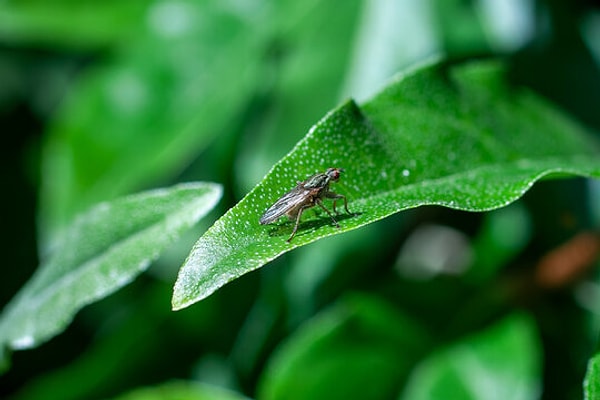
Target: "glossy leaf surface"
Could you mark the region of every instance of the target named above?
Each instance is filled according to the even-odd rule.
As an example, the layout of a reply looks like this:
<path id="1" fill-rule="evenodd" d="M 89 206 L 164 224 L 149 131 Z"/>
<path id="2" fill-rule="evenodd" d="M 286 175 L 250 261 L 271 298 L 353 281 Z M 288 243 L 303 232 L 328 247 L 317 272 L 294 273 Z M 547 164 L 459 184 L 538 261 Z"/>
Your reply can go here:
<path id="1" fill-rule="evenodd" d="M 204 298 L 226 283 L 261 266 L 285 252 L 324 237 L 357 228 L 403 210 L 425 205 L 439 205 L 467 211 L 485 211 L 505 206 L 518 199 L 539 179 L 549 176 L 600 176 L 600 159 L 597 147 L 580 127 L 530 92 L 508 86 L 503 68 L 491 61 L 452 66 L 438 64 L 425 66 L 402 76 L 370 101 L 360 107 L 350 100 L 331 112 L 313 127 L 305 138 L 294 147 L 243 200 L 230 210 L 197 242 L 181 270 L 174 289 L 173 308 L 180 309 Z M 324 171 L 329 167 L 343 167 L 346 172 L 331 189 L 348 197 L 352 215 L 341 214 L 338 218 L 341 229 L 336 229 L 327 215 L 306 212 L 297 234 L 291 243 L 286 242 L 294 225 L 289 223 L 261 226 L 258 221 L 263 212 L 283 194 L 309 175 Z"/>

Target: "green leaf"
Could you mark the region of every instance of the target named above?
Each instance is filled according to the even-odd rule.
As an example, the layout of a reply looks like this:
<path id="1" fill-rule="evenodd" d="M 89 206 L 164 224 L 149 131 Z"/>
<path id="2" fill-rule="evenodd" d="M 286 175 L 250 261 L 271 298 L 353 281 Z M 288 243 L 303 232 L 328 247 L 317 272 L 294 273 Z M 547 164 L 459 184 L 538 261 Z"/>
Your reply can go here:
<path id="1" fill-rule="evenodd" d="M 596 400 L 600 399 L 600 353 L 597 353 L 589 360 L 586 374 L 583 386 L 584 390 L 584 395 L 586 400 Z"/>
<path id="2" fill-rule="evenodd" d="M 147 268 L 160 252 L 211 210 L 220 198 L 222 190 L 220 185 L 202 182 L 177 185 L 171 188 L 155 190 L 99 204 L 75 220 L 66 233 L 64 239 L 4 310 L 0 318 L 0 346 L 15 349 L 31 348 L 63 330 L 80 308 L 106 296 L 128 283 Z"/>
<path id="3" fill-rule="evenodd" d="M 136 389 L 113 399 L 118 400 L 205 400 L 242 400 L 248 398 L 232 391 L 201 383 L 196 382 L 174 381 L 158 386 L 149 387 Z"/>
<path id="4" fill-rule="evenodd" d="M 325 0 L 313 0 L 309 3 L 290 1 L 277 2 L 277 17 L 272 18 L 277 27 L 276 41 L 276 51 L 272 51 L 269 65 L 276 73 L 275 80 L 268 89 L 268 108 L 263 117 L 267 119 L 242 144 L 239 149 L 236 176 L 247 193 L 270 167 L 300 139 L 311 125 L 339 101 L 341 88 L 353 63 L 349 63 L 356 41 L 357 31 L 360 26 L 357 20 L 364 11 L 363 0 L 346 0 L 341 8 L 338 3 Z"/>
<path id="5" fill-rule="evenodd" d="M 420 326 L 385 301 L 364 295 L 355 294 L 346 297 L 331 308 L 321 313 L 302 327 L 287 341 L 282 344 L 270 361 L 260 382 L 258 399 L 312 399 L 316 398 L 337 399 L 389 399 L 396 395 L 401 383 L 416 362 L 431 344 L 429 337 Z"/>
<path id="6" fill-rule="evenodd" d="M 57 0 L 50 2 L 42 0 L 33 0 L 28 2 L 6 1 L 0 3 L 0 35 L 4 41 L 46 43 L 64 46 L 90 47 L 110 44 L 115 41 L 122 40 L 141 26 L 150 4 L 149 0 L 126 2 L 112 0 L 90 3 L 66 0 Z"/>
<path id="7" fill-rule="evenodd" d="M 482 332 L 458 343 L 441 352 L 436 352 L 431 358 L 427 359 L 417 367 L 400 398 L 413 400 L 446 398 L 453 399 L 475 399 L 479 400 L 496 399 L 509 399 L 522 400 L 539 398 L 541 383 L 541 346 L 535 330 L 534 321 L 522 314 L 514 314 Z"/>
<path id="8" fill-rule="evenodd" d="M 495 62 L 475 62 L 456 66 L 430 65 L 413 71 L 401 77 L 360 109 L 352 100 L 334 110 L 312 128 L 288 155 L 284 157 L 250 193 L 220 219 L 199 239 L 181 269 L 174 289 L 173 308 L 180 309 L 204 298 L 228 282 L 261 266 L 289 250 L 327 236 L 357 228 L 403 210 L 424 205 L 439 205 L 461 210 L 484 211 L 506 206 L 520 197 L 538 180 L 546 176 L 600 176 L 600 161 L 598 149 L 577 125 L 529 92 L 507 87 L 504 69 Z M 283 194 L 295 186 L 296 181 L 332 166 L 346 169 L 339 183 L 332 185 L 333 190 L 348 197 L 351 215 L 342 214 L 339 218 L 340 229 L 335 228 L 327 215 L 316 216 L 306 211 L 295 239 L 286 243 L 294 224 L 258 225 L 261 214 Z"/>
<path id="9" fill-rule="evenodd" d="M 236 9 L 222 8 L 220 2 L 201 2 L 184 0 L 159 2 L 148 10 L 147 24 L 103 62 L 82 74 L 49 127 L 43 154 L 43 169 L 41 199 L 42 233 L 60 231 L 75 214 L 95 203 L 136 191 L 170 177 L 184 169 L 214 137 L 230 127 L 246 106 L 248 96 L 256 84 L 262 34 L 248 35 L 249 24 L 258 22 L 240 15 Z"/>
<path id="10" fill-rule="evenodd" d="M 491 280 L 497 271 L 519 253 L 529 242 L 531 235 L 531 222 L 530 217 L 522 203 L 514 203 L 507 207 L 487 213 L 484 219 L 480 231 L 474 239 L 473 248 L 476 268 L 471 268 L 465 273 L 468 281 L 481 283 Z"/>

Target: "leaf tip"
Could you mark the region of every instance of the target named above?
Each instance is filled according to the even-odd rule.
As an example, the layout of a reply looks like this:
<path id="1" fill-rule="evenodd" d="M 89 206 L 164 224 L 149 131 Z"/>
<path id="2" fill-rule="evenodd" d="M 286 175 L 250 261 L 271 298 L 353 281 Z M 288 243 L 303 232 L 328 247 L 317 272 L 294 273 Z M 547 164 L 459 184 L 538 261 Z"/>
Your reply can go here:
<path id="1" fill-rule="evenodd" d="M 180 287 L 180 279 L 178 279 L 175 284 L 171 301 L 171 307 L 172 311 L 178 311 L 188 307 L 196 301 L 190 301 L 183 293 L 185 292 Z"/>

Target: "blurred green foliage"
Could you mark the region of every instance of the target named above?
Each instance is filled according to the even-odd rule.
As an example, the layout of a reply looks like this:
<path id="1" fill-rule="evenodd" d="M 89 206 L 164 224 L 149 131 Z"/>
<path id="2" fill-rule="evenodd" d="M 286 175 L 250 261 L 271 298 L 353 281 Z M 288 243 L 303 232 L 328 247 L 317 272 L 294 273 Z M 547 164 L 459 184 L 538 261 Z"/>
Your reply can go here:
<path id="1" fill-rule="evenodd" d="M 76 219 L 61 242 L 40 266 L 32 278 L 7 306 L 0 320 L 0 340 L 3 348 L 21 350 L 34 347 L 62 331 L 80 308 L 106 296 L 128 283 L 147 268 L 150 263 L 158 258 L 159 254 L 211 210 L 221 197 L 222 189 L 217 184 L 198 183 L 194 184 L 181 184 L 169 189 L 155 190 L 113 201 L 101 203 Z"/>
<path id="2" fill-rule="evenodd" d="M 433 55 L 451 59 L 493 55 L 506 59 L 511 81 L 531 88 L 555 103 L 593 131 L 600 131 L 600 12 L 592 2 L 558 0 L 504 1 L 292 1 L 178 0 L 110 2 L 41 0 L 0 2 L 0 118 L 9 143 L 2 147 L 5 192 L 1 206 L 5 231 L 2 303 L 8 303 L 78 213 L 101 201 L 153 187 L 195 179 L 223 183 L 225 199 L 208 219 L 213 221 L 244 196 L 317 120 L 350 96 L 361 103 L 379 91 L 394 73 Z M 256 273 L 245 275 L 198 304 L 174 314 L 169 307 L 177 269 L 206 224 L 168 250 L 141 278 L 116 293 L 84 309 L 65 332 L 37 349 L 13 353 L 11 369 L 0 377 L 0 397 L 82 399 L 128 396 L 132 398 L 213 397 L 282 398 L 313 394 L 328 398 L 350 392 L 361 398 L 433 398 L 442 391 L 449 398 L 496 398 L 495 384 L 516 389 L 520 398 L 569 399 L 597 396 L 598 369 L 593 358 L 583 386 L 587 363 L 596 349 L 600 316 L 600 291 L 596 274 L 600 194 L 597 182 L 575 179 L 537 183 L 521 200 L 505 209 L 482 214 L 427 206 L 398 214 L 368 227 L 326 239 L 288 253 Z M 204 389 L 205 383 L 229 390 Z M 191 383 L 168 384 L 172 379 Z"/>

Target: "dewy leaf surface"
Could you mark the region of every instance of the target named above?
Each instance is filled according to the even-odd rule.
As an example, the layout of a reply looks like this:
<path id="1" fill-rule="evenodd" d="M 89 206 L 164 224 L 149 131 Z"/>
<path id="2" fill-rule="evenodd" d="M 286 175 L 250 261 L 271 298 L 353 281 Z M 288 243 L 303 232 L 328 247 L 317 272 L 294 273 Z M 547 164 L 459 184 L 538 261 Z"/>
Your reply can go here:
<path id="1" fill-rule="evenodd" d="M 158 257 L 161 251 L 212 209 L 220 198 L 222 190 L 220 185 L 209 183 L 188 183 L 131 196 L 100 204 L 78 218 L 69 229 L 64 240 L 4 310 L 0 319 L 0 346 L 15 349 L 30 348 L 56 334 L 66 327 L 75 314 L 80 308 L 113 292 L 126 284 L 147 268 L 151 261 Z"/>
<path id="2" fill-rule="evenodd" d="M 181 269 L 174 289 L 173 308 L 180 309 L 204 298 L 226 283 L 261 266 L 285 252 L 323 237 L 357 228 L 403 210 L 424 205 L 440 205 L 462 210 L 483 211 L 505 206 L 522 196 L 535 181 L 547 175 L 600 176 L 600 160 L 598 148 L 578 125 L 526 90 L 508 87 L 503 67 L 493 62 L 474 62 L 457 66 L 431 65 L 412 71 L 391 84 L 373 99 L 360 107 L 350 101 L 329 113 L 285 156 L 249 194 L 214 224 L 196 244 Z M 264 227 L 258 223 L 261 214 L 283 194 L 311 174 L 324 171 L 329 167 L 340 167 L 346 169 L 340 180 L 331 186 L 333 190 L 348 197 L 351 216 L 342 213 L 338 219 L 341 229 L 336 229 L 325 213 L 305 212 L 298 233 L 291 243 L 286 243 L 294 224 L 284 222 Z"/>

